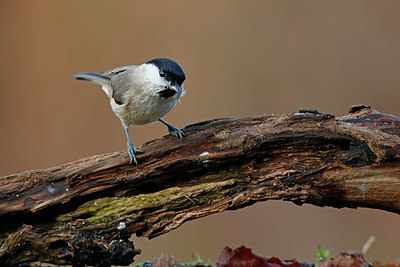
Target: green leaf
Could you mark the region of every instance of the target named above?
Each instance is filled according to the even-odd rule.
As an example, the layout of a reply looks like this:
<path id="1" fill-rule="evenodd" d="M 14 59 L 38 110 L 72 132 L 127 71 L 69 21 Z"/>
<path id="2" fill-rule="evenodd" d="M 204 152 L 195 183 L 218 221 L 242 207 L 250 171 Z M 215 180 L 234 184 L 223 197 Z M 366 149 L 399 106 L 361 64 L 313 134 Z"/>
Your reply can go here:
<path id="1" fill-rule="evenodd" d="M 324 250 L 319 244 L 317 247 L 317 254 L 318 260 L 321 259 L 325 260 L 331 257 L 331 254 L 329 250 Z"/>

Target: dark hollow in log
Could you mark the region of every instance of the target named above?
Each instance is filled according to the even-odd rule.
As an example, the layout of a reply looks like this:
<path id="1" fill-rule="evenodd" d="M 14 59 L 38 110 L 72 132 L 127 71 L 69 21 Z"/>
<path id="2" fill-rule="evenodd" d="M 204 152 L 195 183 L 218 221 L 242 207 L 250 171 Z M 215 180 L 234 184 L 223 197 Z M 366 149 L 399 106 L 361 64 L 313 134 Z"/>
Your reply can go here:
<path id="1" fill-rule="evenodd" d="M 279 199 L 291 201 L 297 204 L 308 203 L 320 206 L 345 207 L 371 207 L 400 214 L 400 117 L 381 113 L 366 106 L 356 106 L 351 108 L 349 115 L 337 118 L 332 115 L 303 109 L 298 113 L 206 121 L 188 126 L 183 131 L 187 136 L 182 140 L 169 135 L 149 142 L 140 147 L 145 152 L 138 156 L 139 166 L 128 165 L 129 160 L 126 151 L 94 156 L 48 169 L 28 171 L 0 178 L 0 213 L 2 238 L 0 252 L 0 262 L 12 264 L 37 260 L 62 264 L 93 264 L 93 257 L 104 264 L 128 264 L 139 251 L 128 240 L 132 234 L 153 238 L 176 228 L 184 222 L 226 210 L 238 209 L 260 201 Z M 83 249 L 87 247 L 99 249 Z"/>

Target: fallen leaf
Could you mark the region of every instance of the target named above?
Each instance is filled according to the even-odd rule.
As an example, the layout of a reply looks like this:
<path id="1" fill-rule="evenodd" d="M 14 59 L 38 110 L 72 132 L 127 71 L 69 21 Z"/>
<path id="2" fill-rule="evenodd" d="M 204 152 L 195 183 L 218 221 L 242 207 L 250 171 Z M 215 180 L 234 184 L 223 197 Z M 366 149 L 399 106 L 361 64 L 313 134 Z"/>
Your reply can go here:
<path id="1" fill-rule="evenodd" d="M 275 257 L 267 257 L 258 255 L 252 252 L 252 250 L 243 246 L 240 247 L 233 250 L 231 248 L 227 247 L 224 248 L 219 257 L 217 265 L 219 267 L 256 267 L 260 266 L 273 267 L 279 267 L 283 266 L 288 267 L 299 267 L 302 265 L 296 261 L 290 262 L 282 262 L 279 258 Z"/>

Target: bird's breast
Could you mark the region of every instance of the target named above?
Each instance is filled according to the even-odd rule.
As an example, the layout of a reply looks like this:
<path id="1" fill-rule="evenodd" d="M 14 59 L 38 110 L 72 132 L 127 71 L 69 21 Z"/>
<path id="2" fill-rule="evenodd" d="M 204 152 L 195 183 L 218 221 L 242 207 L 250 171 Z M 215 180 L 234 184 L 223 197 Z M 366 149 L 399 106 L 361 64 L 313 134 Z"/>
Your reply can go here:
<path id="1" fill-rule="evenodd" d="M 127 125 L 142 125 L 157 121 L 168 113 L 176 104 L 179 98 L 177 95 L 175 95 L 168 97 L 163 97 L 158 94 L 144 94 L 133 96 L 126 104 L 118 106 L 112 104 L 113 112 Z"/>

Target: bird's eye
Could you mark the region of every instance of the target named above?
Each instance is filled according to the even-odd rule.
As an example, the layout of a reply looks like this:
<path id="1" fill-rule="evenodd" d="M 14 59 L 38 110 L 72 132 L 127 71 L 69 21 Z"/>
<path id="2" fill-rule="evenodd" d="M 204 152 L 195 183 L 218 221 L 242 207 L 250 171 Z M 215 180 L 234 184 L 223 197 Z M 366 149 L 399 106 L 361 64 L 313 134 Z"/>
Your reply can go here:
<path id="1" fill-rule="evenodd" d="M 165 77 L 166 75 L 167 74 L 163 71 L 160 71 L 159 73 L 161 77 Z"/>

